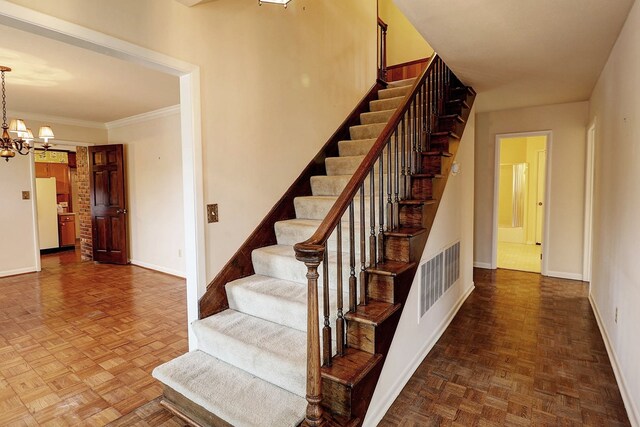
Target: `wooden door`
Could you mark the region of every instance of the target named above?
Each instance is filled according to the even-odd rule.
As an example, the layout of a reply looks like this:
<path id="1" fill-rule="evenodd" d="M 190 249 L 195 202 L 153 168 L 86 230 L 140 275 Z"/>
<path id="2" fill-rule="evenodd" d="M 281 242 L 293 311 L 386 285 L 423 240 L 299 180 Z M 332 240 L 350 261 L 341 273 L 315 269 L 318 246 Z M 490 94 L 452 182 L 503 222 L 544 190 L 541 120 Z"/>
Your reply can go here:
<path id="1" fill-rule="evenodd" d="M 91 213 L 92 218 L 93 256 L 94 261 L 117 264 L 125 264 L 129 263 L 127 239 L 127 215 L 125 195 L 125 178 L 123 145 L 89 146 L 90 191 Z"/>

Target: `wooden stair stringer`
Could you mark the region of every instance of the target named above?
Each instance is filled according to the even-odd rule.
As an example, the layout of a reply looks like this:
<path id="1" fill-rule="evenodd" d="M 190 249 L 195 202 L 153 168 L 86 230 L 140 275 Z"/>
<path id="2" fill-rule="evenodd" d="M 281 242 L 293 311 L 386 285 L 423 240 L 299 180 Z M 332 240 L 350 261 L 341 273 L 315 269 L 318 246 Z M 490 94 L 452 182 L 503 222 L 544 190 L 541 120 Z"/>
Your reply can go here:
<path id="1" fill-rule="evenodd" d="M 345 316 L 347 323 L 347 351 L 353 351 L 352 347 L 358 347 L 356 351 L 369 350 L 373 356 L 378 355 L 377 366 L 368 370 L 365 375 L 361 375 L 356 385 L 358 389 L 350 395 L 333 393 L 336 387 L 335 383 L 340 381 L 329 374 L 332 368 L 323 367 L 323 389 L 332 390 L 325 398 L 342 399 L 337 402 L 333 401 L 322 402 L 327 409 L 340 412 L 341 417 L 350 419 L 350 425 L 361 425 L 364 420 L 393 339 L 412 284 L 416 274 L 419 260 L 424 249 L 449 177 L 460 143 L 460 137 L 452 132 L 448 137 L 448 150 L 427 152 L 429 156 L 436 156 L 440 158 L 440 171 L 423 171 L 425 178 L 428 173 L 433 182 L 431 199 L 405 201 L 407 205 L 422 206 L 422 233 L 415 231 L 415 218 L 412 219 L 412 232 L 406 233 L 406 238 L 415 240 L 403 248 L 408 251 L 407 262 L 386 261 L 366 270 L 367 280 L 366 290 L 369 304 L 377 304 L 375 315 L 368 316 L 363 314 L 366 306 L 358 305 L 355 313 L 349 311 Z M 466 99 L 450 100 L 447 105 L 455 109 L 458 102 L 460 108 L 454 125 L 459 128 L 461 123 L 460 136 L 466 126 L 475 98 L 475 92 L 470 88 L 465 88 Z M 402 230 L 396 230 L 389 233 L 395 237 L 402 234 Z M 344 401 L 347 397 L 354 399 L 347 408 Z M 335 356 L 334 363 L 341 363 L 341 356 Z"/>

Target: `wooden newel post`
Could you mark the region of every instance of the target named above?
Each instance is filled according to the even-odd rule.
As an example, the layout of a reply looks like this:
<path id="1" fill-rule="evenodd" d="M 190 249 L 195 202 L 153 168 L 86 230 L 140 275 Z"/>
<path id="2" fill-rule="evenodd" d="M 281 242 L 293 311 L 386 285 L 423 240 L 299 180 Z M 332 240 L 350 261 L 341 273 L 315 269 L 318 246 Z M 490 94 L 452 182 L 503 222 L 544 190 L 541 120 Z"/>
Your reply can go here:
<path id="1" fill-rule="evenodd" d="M 308 403 L 305 419 L 301 425 L 311 427 L 318 427 L 324 425 L 323 411 L 321 404 L 322 400 L 322 382 L 321 373 L 320 350 L 319 318 L 318 295 L 318 268 L 323 258 L 324 248 L 322 246 L 311 249 L 307 247 L 300 247 L 296 244 L 295 248 L 296 254 L 296 258 L 300 261 L 304 262 L 307 268 L 308 292 L 307 337 L 307 372 L 306 399 Z"/>

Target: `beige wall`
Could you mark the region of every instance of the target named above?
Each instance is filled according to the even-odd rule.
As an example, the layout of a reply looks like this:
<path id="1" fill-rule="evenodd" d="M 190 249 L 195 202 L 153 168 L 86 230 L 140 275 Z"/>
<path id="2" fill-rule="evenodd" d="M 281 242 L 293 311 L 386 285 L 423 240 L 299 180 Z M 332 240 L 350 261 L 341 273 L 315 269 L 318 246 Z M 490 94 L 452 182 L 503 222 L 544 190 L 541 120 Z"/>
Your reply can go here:
<path id="1" fill-rule="evenodd" d="M 13 0 L 13 2 L 108 34 L 200 66 L 205 203 L 219 203 L 220 222 L 206 226 L 207 279 L 211 280 L 277 200 L 373 83 L 376 75 L 376 0 L 357 0 L 327 1 L 295 0 L 287 8 L 271 5 L 258 6 L 256 0 L 220 0 L 189 8 L 173 0 L 120 0 L 98 1 L 74 0 Z"/>
<path id="2" fill-rule="evenodd" d="M 59 146 L 64 141 L 97 144 L 106 143 L 107 139 L 107 132 L 106 128 L 89 127 L 81 125 L 62 124 L 54 121 L 45 121 L 29 119 L 27 115 L 24 119 L 28 127 L 33 131 L 34 135 L 37 134 L 39 127 L 47 125 L 51 126 L 56 137 L 50 142 L 58 146 L 53 148 L 68 149 L 72 150 L 71 146 Z"/>
<path id="3" fill-rule="evenodd" d="M 379 14 L 380 18 L 388 24 L 387 45 L 387 65 L 394 65 L 428 57 L 433 54 L 433 50 L 418 31 L 412 25 L 402 12 L 398 9 L 393 0 L 378 0 Z"/>
<path id="4" fill-rule="evenodd" d="M 582 278 L 582 266 L 584 210 L 585 152 L 588 102 L 573 103 L 491 112 L 478 114 L 476 122 L 476 147 L 475 212 L 475 265 L 486 267 L 491 265 L 493 222 L 495 146 L 496 134 L 503 134 L 552 130 L 550 184 L 550 215 L 548 219 L 549 233 L 548 251 L 547 255 L 549 275 L 578 279 Z"/>
<path id="5" fill-rule="evenodd" d="M 17 155 L 8 162 L 0 161 L 0 204 L 0 224 L 3 224 L 2 235 L 0 242 L 0 253 L 4 254 L 0 259 L 0 277 L 35 271 L 39 254 L 35 242 L 34 220 L 33 215 L 33 201 L 34 194 L 32 184 L 32 156 L 23 156 Z M 21 191 L 30 191 L 32 199 L 23 201 Z"/>
<path id="6" fill-rule="evenodd" d="M 455 160 L 460 164 L 460 173 L 449 177 L 428 241 L 420 261 L 421 265 L 457 241 L 461 242 L 460 255 L 460 277 L 425 314 L 419 321 L 420 268 L 415 277 L 387 358 L 363 425 L 367 427 L 377 425 L 413 373 L 444 331 L 462 303 L 473 289 L 473 210 L 474 196 L 473 192 L 474 172 L 474 111 L 472 110 Z"/>
<path id="7" fill-rule="evenodd" d="M 180 113 L 176 111 L 167 116 L 159 117 L 148 120 L 139 120 L 123 126 L 109 128 L 109 144 L 124 144 L 125 150 L 130 258 L 133 264 L 183 277 L 185 273 L 184 250 L 184 219 L 181 150 Z"/>
<path id="8" fill-rule="evenodd" d="M 640 425 L 640 340 L 637 335 L 640 322 L 640 264 L 638 257 L 640 246 L 640 168 L 640 98 L 640 64 L 638 53 L 640 49 L 640 5 L 637 1 L 631 10 L 624 27 L 595 88 L 591 98 L 590 121 L 596 121 L 596 140 L 594 194 L 593 240 L 593 255 L 591 293 L 592 301 L 605 338 L 632 425 Z"/>

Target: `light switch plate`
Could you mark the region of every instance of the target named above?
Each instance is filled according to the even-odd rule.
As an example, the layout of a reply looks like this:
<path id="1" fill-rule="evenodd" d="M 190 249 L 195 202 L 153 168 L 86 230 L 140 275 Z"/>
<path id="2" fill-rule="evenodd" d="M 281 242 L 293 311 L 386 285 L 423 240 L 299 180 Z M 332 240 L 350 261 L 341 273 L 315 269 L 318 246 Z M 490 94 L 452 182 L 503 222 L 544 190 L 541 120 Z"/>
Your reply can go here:
<path id="1" fill-rule="evenodd" d="M 28 191 L 22 191 L 22 200 L 29 200 L 30 198 L 30 192 Z"/>
<path id="2" fill-rule="evenodd" d="M 207 207 L 207 222 L 210 223 L 218 222 L 218 205 L 216 204 L 208 204 Z"/>

